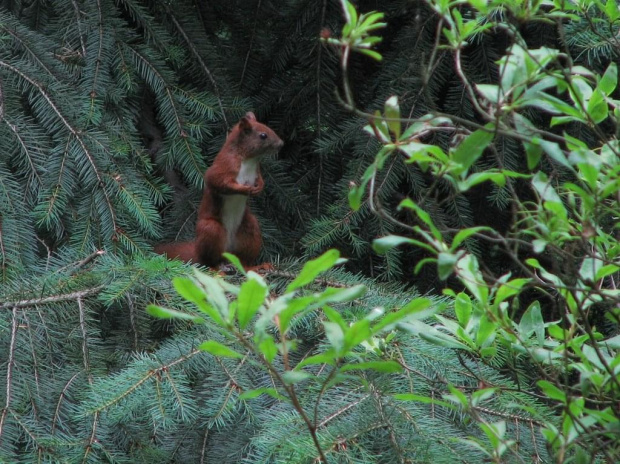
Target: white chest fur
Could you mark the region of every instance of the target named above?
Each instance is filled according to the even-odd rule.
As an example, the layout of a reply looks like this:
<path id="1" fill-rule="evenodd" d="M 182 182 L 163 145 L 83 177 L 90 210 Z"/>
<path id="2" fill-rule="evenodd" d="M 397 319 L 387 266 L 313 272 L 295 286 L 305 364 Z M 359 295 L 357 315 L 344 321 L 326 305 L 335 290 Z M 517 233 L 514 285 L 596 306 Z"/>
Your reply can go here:
<path id="1" fill-rule="evenodd" d="M 247 199 L 247 195 L 235 194 L 230 195 L 223 195 L 222 216 L 223 225 L 227 233 L 226 251 L 233 251 L 235 243 L 235 237 L 243 216 L 245 210 Z M 258 172 L 258 159 L 249 159 L 242 162 L 236 181 L 240 184 L 249 185 L 255 185 Z"/>

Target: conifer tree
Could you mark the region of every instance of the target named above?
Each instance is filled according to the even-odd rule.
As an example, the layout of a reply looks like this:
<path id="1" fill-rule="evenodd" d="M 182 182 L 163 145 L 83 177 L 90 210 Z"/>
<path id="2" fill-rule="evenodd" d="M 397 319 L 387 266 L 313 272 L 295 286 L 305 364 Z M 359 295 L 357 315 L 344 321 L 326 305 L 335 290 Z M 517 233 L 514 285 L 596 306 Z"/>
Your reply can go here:
<path id="1" fill-rule="evenodd" d="M 264 236 L 264 258 L 277 262 L 281 269 L 269 278 L 275 292 L 284 288 L 301 268 L 302 261 L 335 246 L 349 259 L 345 269 L 333 270 L 308 289 L 309 294 L 328 285 L 368 285 L 369 293 L 359 302 L 335 305 L 348 322 L 364 318 L 374 307 L 400 308 L 423 292 L 441 285 L 433 273 L 412 278 L 411 268 L 424 256 L 420 252 L 391 250 L 383 257 L 371 251 L 372 239 L 403 231 L 365 206 L 352 212 L 346 194 L 372 161 L 381 144 L 361 130 L 368 121 L 343 105 L 340 54 L 319 39 L 339 34 L 343 24 L 341 2 L 334 0 L 213 0 L 58 0 L 0 0 L 0 360 L 0 462 L 314 462 L 317 452 L 294 409 L 265 395 L 249 401 L 239 397 L 244 391 L 271 386 L 273 379 L 250 363 L 223 361 L 196 348 L 205 339 L 229 342 L 215 326 L 155 320 L 143 310 L 152 301 L 193 315 L 196 309 L 173 291 L 171 279 L 192 273 L 191 267 L 150 254 L 153 243 L 191 238 L 203 184 L 202 175 L 221 146 L 227 131 L 249 109 L 287 142 L 279 156 L 264 161 L 265 191 L 253 202 Z M 473 393 L 482 379 L 508 392 L 480 409 L 485 418 L 506 420 L 510 434 L 519 437 L 519 460 L 550 460 L 536 425 L 555 416 L 530 389 L 532 380 L 527 362 L 515 362 L 513 376 L 506 375 L 507 352 L 501 351 L 490 366 L 406 334 L 400 334 L 394 355 L 406 368 L 406 374 L 368 373 L 364 387 L 345 379 L 316 409 L 323 421 L 316 435 L 336 460 L 363 462 L 480 462 L 485 454 L 453 438 L 483 437 L 465 415 L 428 404 L 396 402 L 391 395 L 406 392 L 440 397 L 451 384 Z M 402 113 L 416 118 L 432 110 L 479 123 L 448 54 L 437 47 L 439 18 L 425 1 L 396 0 L 383 4 L 359 0 L 358 11 L 381 9 L 389 26 L 382 32 L 381 65 L 353 56 L 348 73 L 358 107 L 370 112 L 382 108 L 389 95 L 399 95 Z M 407 195 L 419 201 L 440 226 L 450 228 L 490 223 L 497 226 L 510 217 L 510 198 L 503 187 L 454 196 L 447 183 L 437 186 L 438 196 L 425 196 L 434 181 L 427 173 L 397 158 L 381 175 L 377 201 L 391 210 Z M 524 25 L 523 36 L 539 45 L 561 43 L 579 63 L 601 70 L 618 57 L 617 23 L 569 23 L 563 38 L 552 25 Z M 498 81 L 497 58 L 504 53 L 509 39 L 501 33 L 483 36 L 467 52 L 465 73 L 478 83 Z M 319 352 L 326 333 L 316 316 L 300 319 L 293 331 L 307 356 Z M 503 165 L 519 171 L 526 165 L 518 145 L 507 139 L 496 147 Z M 446 147 L 458 143 L 463 134 L 437 132 L 426 142 Z M 469 246 L 480 255 L 495 249 L 473 241 Z M 309 406 L 320 392 L 309 389 L 300 400 Z M 480 168 L 497 162 L 492 157 L 480 159 Z M 531 114 L 533 122 L 545 124 L 545 115 Z"/>

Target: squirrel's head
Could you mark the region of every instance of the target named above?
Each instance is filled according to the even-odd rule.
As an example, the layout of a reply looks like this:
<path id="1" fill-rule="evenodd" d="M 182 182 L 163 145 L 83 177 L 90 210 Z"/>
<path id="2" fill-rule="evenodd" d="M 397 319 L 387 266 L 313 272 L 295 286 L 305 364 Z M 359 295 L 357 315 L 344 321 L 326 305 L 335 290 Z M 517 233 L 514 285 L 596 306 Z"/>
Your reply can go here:
<path id="1" fill-rule="evenodd" d="M 229 137 L 234 137 L 237 145 L 241 150 L 245 157 L 250 158 L 266 155 L 271 155 L 277 153 L 284 144 L 274 131 L 265 125 L 257 121 L 253 112 L 248 112 L 233 129 Z"/>

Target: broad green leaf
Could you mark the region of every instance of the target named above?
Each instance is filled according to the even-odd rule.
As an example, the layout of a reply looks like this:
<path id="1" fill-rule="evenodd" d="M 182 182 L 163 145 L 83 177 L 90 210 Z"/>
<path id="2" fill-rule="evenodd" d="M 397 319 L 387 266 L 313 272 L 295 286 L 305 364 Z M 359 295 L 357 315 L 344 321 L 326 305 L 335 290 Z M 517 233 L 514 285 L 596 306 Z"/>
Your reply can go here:
<path id="1" fill-rule="evenodd" d="M 494 229 L 484 226 L 476 226 L 478 227 L 473 227 L 460 230 L 455 236 L 452 242 L 450 249 L 454 252 L 462 242 L 473 235 L 482 231 L 486 231 L 493 232 Z"/>
<path id="2" fill-rule="evenodd" d="M 571 170 L 572 170 L 572 167 L 568 161 L 566 156 L 564 152 L 556 142 L 551 142 L 540 140 L 539 143 L 542 148 L 547 155 L 553 160 L 557 162 L 561 165 Z"/>
<path id="3" fill-rule="evenodd" d="M 472 393 L 471 397 L 472 399 L 472 405 L 477 406 L 486 400 L 494 396 L 499 390 L 498 388 L 483 388 L 485 389 L 478 390 Z"/>
<path id="4" fill-rule="evenodd" d="M 329 320 L 331 322 L 335 323 L 339 325 L 343 331 L 348 327 L 346 323 L 338 311 L 335 310 L 328 306 L 323 307 L 323 311 L 326 316 Z"/>
<path id="5" fill-rule="evenodd" d="M 241 285 L 238 297 L 237 314 L 240 329 L 244 329 L 254 316 L 264 301 L 268 293 L 268 289 L 264 281 L 257 274 L 251 273 L 255 275 L 249 278 Z"/>
<path id="6" fill-rule="evenodd" d="M 429 251 L 434 253 L 434 249 L 427 244 L 423 242 L 411 238 L 393 235 L 382 237 L 374 240 L 372 245 L 375 252 L 379 254 L 384 254 L 390 250 L 394 248 L 403 244 L 409 244 L 417 246 L 425 249 Z"/>
<path id="7" fill-rule="evenodd" d="M 445 333 L 444 333 L 429 325 L 420 321 L 416 320 L 399 325 L 401 328 L 431 343 L 448 348 L 463 349 L 468 351 L 472 351 L 470 347 L 460 342 L 453 337 Z"/>
<path id="8" fill-rule="evenodd" d="M 417 215 L 429 228 L 434 238 L 438 240 L 442 240 L 442 236 L 440 232 L 434 224 L 429 214 L 417 205 L 414 201 L 409 198 L 407 198 L 401 202 L 399 206 L 401 208 L 405 208 L 413 210 Z"/>
<path id="9" fill-rule="evenodd" d="M 278 348 L 271 336 L 268 336 L 262 339 L 258 345 L 260 351 L 268 362 L 272 363 L 278 353 Z"/>
<path id="10" fill-rule="evenodd" d="M 342 329 L 339 324 L 331 322 L 324 321 L 323 323 L 325 330 L 326 337 L 333 348 L 338 355 L 341 355 L 344 345 L 344 333 Z"/>
<path id="11" fill-rule="evenodd" d="M 384 112 L 389 129 L 397 140 L 400 138 L 401 131 L 400 114 L 400 110 L 397 97 L 392 95 L 385 103 Z"/>
<path id="12" fill-rule="evenodd" d="M 287 293 L 295 290 L 310 283 L 320 274 L 332 268 L 339 259 L 340 255 L 338 250 L 332 249 L 326 252 L 317 258 L 309 261 L 305 264 L 297 277 L 287 286 L 286 291 Z"/>
<path id="13" fill-rule="evenodd" d="M 296 369 L 303 367 L 307 365 L 326 364 L 331 365 L 335 365 L 335 359 L 334 355 L 329 352 L 308 357 L 302 360 L 296 367 Z"/>
<path id="14" fill-rule="evenodd" d="M 344 336 L 344 347 L 346 350 L 350 350 L 371 337 L 370 325 L 370 321 L 363 319 L 354 323 L 345 331 Z"/>
<path id="15" fill-rule="evenodd" d="M 292 371 L 287 371 L 282 374 L 282 378 L 287 385 L 290 385 L 310 379 L 315 377 L 310 373 L 298 370 L 290 370 Z"/>
<path id="16" fill-rule="evenodd" d="M 195 323 L 203 323 L 204 319 L 198 316 L 193 315 L 171 309 L 168 309 L 157 305 L 149 304 L 146 310 L 151 315 L 163 319 L 174 319 L 189 320 Z"/>
<path id="17" fill-rule="evenodd" d="M 617 335 L 603 342 L 606 345 L 611 349 L 620 350 L 620 335 Z"/>
<path id="18" fill-rule="evenodd" d="M 595 281 L 599 281 L 601 279 L 617 272 L 620 270 L 620 266 L 613 264 L 609 264 L 601 267 L 597 270 L 595 278 Z"/>
<path id="19" fill-rule="evenodd" d="M 478 330 L 476 334 L 476 345 L 479 347 L 487 347 L 491 345 L 495 339 L 497 331 L 499 328 L 497 324 L 493 322 L 488 318 L 486 314 L 483 314 L 479 321 Z"/>
<path id="20" fill-rule="evenodd" d="M 358 284 L 351 287 L 339 288 L 328 287 L 317 297 L 316 302 L 319 305 L 323 305 L 327 303 L 339 303 L 348 302 L 363 297 L 367 291 L 367 287 L 362 284 Z"/>
<path id="21" fill-rule="evenodd" d="M 532 185 L 537 192 L 544 201 L 558 203 L 562 203 L 561 199 L 554 188 L 549 181 L 546 175 L 542 171 L 538 171 L 532 179 Z"/>
<path id="22" fill-rule="evenodd" d="M 566 396 L 565 392 L 561 390 L 553 384 L 545 380 L 541 380 L 537 382 L 537 383 L 545 395 L 550 398 L 561 402 L 566 404 Z"/>
<path id="23" fill-rule="evenodd" d="M 472 133 L 459 144 L 452 154 L 452 158 L 455 162 L 460 164 L 463 167 L 454 172 L 458 174 L 466 172 L 482 154 L 486 148 L 492 141 L 495 135 L 494 128 L 495 130 L 494 124 L 488 123 L 484 129 L 480 129 Z"/>
<path id="24" fill-rule="evenodd" d="M 488 288 L 480 272 L 477 258 L 471 254 L 466 254 L 461 258 L 460 258 L 455 267 L 459 279 L 467 288 L 481 303 L 486 304 L 488 297 Z"/>
<path id="25" fill-rule="evenodd" d="M 533 333 L 536 335 L 538 346 L 542 346 L 544 342 L 544 337 L 545 329 L 541 311 L 540 304 L 538 301 L 534 301 L 527 309 L 521 318 L 519 325 L 519 331 L 524 339 L 528 339 Z"/>
<path id="26" fill-rule="evenodd" d="M 597 124 L 601 123 L 603 121 L 607 118 L 609 112 L 609 108 L 604 96 L 600 89 L 595 89 L 588 103 L 587 107 L 587 111 L 591 119 Z"/>
<path id="27" fill-rule="evenodd" d="M 347 364 L 343 365 L 340 369 L 341 371 L 362 370 L 367 370 L 371 369 L 380 372 L 389 373 L 398 372 L 402 371 L 402 366 L 398 362 L 389 360 L 383 361 L 372 361 L 356 363 Z"/>
<path id="28" fill-rule="evenodd" d="M 503 93 L 501 89 L 498 85 L 482 84 L 476 84 L 475 86 L 480 95 L 482 96 L 491 103 L 496 104 L 498 103 L 499 99 L 503 97 Z"/>
<path id="29" fill-rule="evenodd" d="M 243 275 L 247 274 L 240 260 L 234 255 L 230 253 L 223 253 L 222 256 L 228 260 L 237 270 L 237 271 Z"/>
<path id="30" fill-rule="evenodd" d="M 359 48 L 356 50 L 372 58 L 377 61 L 382 61 L 382 56 L 380 53 L 373 50 L 367 49 Z"/>
<path id="31" fill-rule="evenodd" d="M 224 327 L 226 324 L 221 315 L 206 299 L 206 295 L 204 289 L 199 287 L 197 283 L 188 278 L 182 277 L 173 278 L 173 285 L 178 294 L 187 300 L 195 304 L 199 310 L 210 317 L 217 324 Z"/>
<path id="32" fill-rule="evenodd" d="M 620 18 L 620 8 L 616 0 L 607 0 L 604 10 L 605 13 L 608 17 L 611 23 L 613 23 Z M 613 61 L 612 64 L 616 64 Z"/>
<path id="33" fill-rule="evenodd" d="M 460 192 L 465 192 L 469 190 L 477 185 L 487 181 L 491 181 L 492 182 L 500 187 L 504 187 L 506 183 L 506 177 L 503 172 L 491 171 L 486 171 L 482 172 L 474 173 L 459 181 L 458 180 L 457 185 Z"/>
<path id="34" fill-rule="evenodd" d="M 598 258 L 586 257 L 583 261 L 580 268 L 579 273 L 580 278 L 587 282 L 594 282 L 598 279 L 596 277 L 599 271 L 603 266 L 604 264 L 602 260 Z"/>
<path id="35" fill-rule="evenodd" d="M 243 358 L 243 355 L 239 353 L 216 341 L 211 340 L 202 343 L 198 348 L 203 351 L 205 351 L 215 356 L 220 357 Z"/>
<path id="36" fill-rule="evenodd" d="M 432 303 L 430 299 L 424 298 L 416 298 L 399 310 L 394 312 L 387 313 L 379 322 L 372 327 L 372 333 L 376 334 L 383 330 L 391 329 L 393 325 L 403 321 L 408 321 L 414 319 L 423 319 L 431 316 L 440 310 L 438 305 L 429 311 L 426 310 L 430 308 Z"/>
<path id="37" fill-rule="evenodd" d="M 459 255 L 446 252 L 442 252 L 438 254 L 437 263 L 439 279 L 445 280 L 453 273 L 454 267 L 457 262 L 459 258 Z"/>
<path id="38" fill-rule="evenodd" d="M 517 278 L 503 284 L 498 288 L 495 298 L 495 303 L 496 305 L 513 296 L 519 293 L 525 284 L 526 285 L 532 280 L 528 278 Z"/>
<path id="39" fill-rule="evenodd" d="M 455 407 L 451 404 L 445 401 L 434 398 L 429 397 L 420 395 L 407 393 L 397 394 L 392 395 L 395 399 L 403 401 L 413 401 L 422 403 L 427 404 L 433 404 L 442 406 L 447 408 L 454 409 Z"/>
<path id="40" fill-rule="evenodd" d="M 616 88 L 618 84 L 618 75 L 617 64 L 612 61 L 605 72 L 600 81 L 598 87 L 604 95 L 609 96 Z M 617 11 L 618 7 L 615 0 L 610 0 L 614 3 L 616 9 Z"/>
<path id="41" fill-rule="evenodd" d="M 378 26 L 377 20 L 378 22 L 384 18 L 385 14 L 381 12 L 372 12 L 364 14 L 359 18 L 362 19 L 360 23 L 360 28 L 367 28 L 371 26 Z"/>
<path id="42" fill-rule="evenodd" d="M 290 326 L 290 322 L 296 315 L 304 312 L 317 304 L 317 299 L 315 295 L 308 295 L 310 296 L 297 297 L 287 302 L 285 308 L 279 311 L 279 328 L 282 333 L 286 333 Z"/>
<path id="43" fill-rule="evenodd" d="M 209 303 L 221 314 L 224 319 L 227 319 L 228 313 L 228 301 L 224 291 L 217 279 L 199 271 L 200 270 L 194 269 L 194 278 L 204 287 L 204 293 Z"/>
<path id="44" fill-rule="evenodd" d="M 470 297 L 465 292 L 461 292 L 455 297 L 454 305 L 455 313 L 461 327 L 467 328 L 472 312 L 472 303 Z"/>
<path id="45" fill-rule="evenodd" d="M 443 163 L 448 162 L 449 159 L 440 147 L 434 145 L 430 145 L 419 142 L 417 139 L 413 139 L 406 142 L 396 145 L 396 148 L 400 150 L 406 154 L 410 162 L 415 162 L 424 161 L 428 162 L 437 160 Z M 431 157 L 427 155 L 434 155 Z M 418 155 L 424 155 L 421 157 Z"/>
<path id="46" fill-rule="evenodd" d="M 263 387 L 255 389 L 246 391 L 239 395 L 239 399 L 244 400 L 248 400 L 253 399 L 263 394 L 266 394 L 275 398 L 282 401 L 287 401 L 287 397 L 282 396 L 275 388 Z"/>
<path id="47" fill-rule="evenodd" d="M 538 165 L 542 156 L 543 150 L 542 146 L 538 143 L 522 142 L 526 152 L 527 164 L 528 169 L 532 170 L 536 168 Z"/>

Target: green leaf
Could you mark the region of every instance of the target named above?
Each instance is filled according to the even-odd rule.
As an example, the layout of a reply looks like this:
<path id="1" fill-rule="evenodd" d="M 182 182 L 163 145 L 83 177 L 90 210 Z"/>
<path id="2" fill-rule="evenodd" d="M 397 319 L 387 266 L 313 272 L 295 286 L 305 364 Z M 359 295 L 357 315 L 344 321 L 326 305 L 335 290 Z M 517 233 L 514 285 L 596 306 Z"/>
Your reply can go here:
<path id="1" fill-rule="evenodd" d="M 204 294 L 209 302 L 221 314 L 224 319 L 226 319 L 228 315 L 228 301 L 224 291 L 218 280 L 194 268 L 194 277 L 204 288 Z"/>
<path id="2" fill-rule="evenodd" d="M 243 330 L 254 316 L 264 301 L 268 293 L 268 289 L 264 281 L 256 274 L 252 273 L 257 277 L 252 276 L 241 285 L 237 302 L 237 316 L 239 323 L 239 327 Z"/>
<path id="3" fill-rule="evenodd" d="M 448 348 L 463 349 L 468 351 L 472 351 L 470 347 L 460 342 L 453 337 L 427 324 L 420 321 L 415 320 L 408 323 L 402 323 L 400 327 L 405 330 L 431 343 Z"/>
<path id="4" fill-rule="evenodd" d="M 453 405 L 445 401 L 434 398 L 429 397 L 420 395 L 407 393 L 397 394 L 392 395 L 395 399 L 403 401 L 413 401 L 422 403 L 426 404 L 430 404 L 439 405 L 451 409 L 456 409 Z"/>
<path id="5" fill-rule="evenodd" d="M 506 177 L 504 173 L 495 171 L 486 171 L 482 172 L 474 173 L 459 181 L 457 183 L 460 192 L 465 192 L 477 185 L 487 181 L 491 181 L 492 182 L 500 187 L 504 187 L 506 183 Z"/>
<path id="6" fill-rule="evenodd" d="M 478 347 L 487 347 L 492 344 L 495 339 L 498 328 L 497 324 L 492 321 L 488 318 L 486 314 L 483 314 L 479 321 L 478 330 L 476 334 L 476 343 Z"/>
<path id="7" fill-rule="evenodd" d="M 248 400 L 253 399 L 263 394 L 266 394 L 275 398 L 282 401 L 286 401 L 288 399 L 283 396 L 274 388 L 266 387 L 260 388 L 246 391 L 239 395 L 239 399 L 244 400 Z"/>
<path id="8" fill-rule="evenodd" d="M 178 277 L 173 279 L 173 285 L 179 295 L 196 305 L 199 310 L 210 317 L 215 323 L 221 326 L 225 326 L 226 324 L 221 315 L 212 305 L 207 302 L 205 290 L 191 279 L 183 277 Z"/>
<path id="9" fill-rule="evenodd" d="M 204 319 L 198 316 L 193 315 L 171 309 L 168 309 L 157 305 L 149 304 L 146 309 L 149 314 L 155 317 L 163 319 L 174 319 L 189 320 L 195 323 L 203 323 Z"/>
<path id="10" fill-rule="evenodd" d="M 390 360 L 384 361 L 372 361 L 348 364 L 343 365 L 340 369 L 341 371 L 362 370 L 367 370 L 371 369 L 380 372 L 389 373 L 398 372 L 402 372 L 402 366 L 398 362 Z"/>
<path id="11" fill-rule="evenodd" d="M 613 264 L 609 264 L 601 267 L 596 271 L 595 280 L 596 281 L 598 281 L 603 278 L 613 274 L 619 271 L 620 270 L 620 266 Z"/>
<path id="12" fill-rule="evenodd" d="M 399 207 L 413 210 L 417 215 L 429 228 L 434 238 L 438 240 L 442 240 L 442 236 L 440 232 L 434 224 L 429 214 L 417 205 L 414 201 L 409 198 L 407 198 L 400 203 Z"/>
<path id="13" fill-rule="evenodd" d="M 547 155 L 553 160 L 557 162 L 561 165 L 571 170 L 572 172 L 572 166 L 568 163 L 567 158 L 563 151 L 560 147 L 557 142 L 551 142 L 540 140 L 539 143 L 542 148 Z"/>
<path id="14" fill-rule="evenodd" d="M 316 298 L 316 303 L 321 306 L 328 303 L 339 303 L 348 302 L 363 297 L 367 291 L 367 286 L 360 284 L 351 287 L 339 288 L 328 287 Z"/>
<path id="15" fill-rule="evenodd" d="M 607 0 L 604 10 L 605 13 L 609 19 L 610 23 L 614 23 L 620 16 L 620 8 L 616 0 Z"/>
<path id="16" fill-rule="evenodd" d="M 323 323 L 325 330 L 325 334 L 330 344 L 338 355 L 342 354 L 342 352 L 344 345 L 344 334 L 343 330 L 339 324 L 331 322 L 324 321 Z"/>
<path id="17" fill-rule="evenodd" d="M 403 321 L 409 321 L 415 319 L 423 319 L 431 316 L 439 311 L 439 306 L 435 306 L 429 311 L 426 310 L 432 306 L 432 300 L 425 298 L 416 298 L 399 310 L 395 312 L 388 313 L 376 324 L 372 328 L 372 333 L 375 334 L 386 329 L 391 329 L 393 325 Z"/>
<path id="18" fill-rule="evenodd" d="M 598 89 L 606 96 L 611 95 L 616 88 L 618 83 L 618 75 L 617 64 L 612 61 L 605 72 L 600 81 L 598 85 Z M 616 3 L 614 0 L 614 4 Z"/>
<path id="19" fill-rule="evenodd" d="M 307 365 L 313 365 L 322 364 L 335 365 L 335 359 L 334 355 L 328 352 L 308 357 L 302 360 L 296 367 L 296 369 L 303 367 Z"/>
<path id="20" fill-rule="evenodd" d="M 519 293 L 523 287 L 525 285 L 531 281 L 531 279 L 525 278 L 517 278 L 503 284 L 498 288 L 495 298 L 495 304 L 497 305 L 507 299 Z"/>
<path id="21" fill-rule="evenodd" d="M 287 371 L 282 374 L 282 378 L 287 385 L 292 385 L 309 379 L 313 379 L 314 375 L 310 374 L 310 373 L 298 370 L 290 370 L 292 371 Z"/>
<path id="22" fill-rule="evenodd" d="M 382 237 L 374 240 L 372 245 L 375 252 L 379 254 L 384 254 L 390 250 L 394 248 L 403 244 L 409 244 L 417 246 L 425 249 L 434 253 L 434 249 L 427 244 L 418 240 L 413 239 L 405 237 L 393 235 Z"/>
<path id="23" fill-rule="evenodd" d="M 299 274 L 286 288 L 286 294 L 310 283 L 320 274 L 332 268 L 339 259 L 340 255 L 338 250 L 332 249 L 326 252 L 317 258 L 309 261 L 305 264 Z"/>
<path id="24" fill-rule="evenodd" d="M 561 402 L 566 404 L 566 396 L 565 392 L 561 390 L 553 384 L 545 380 L 541 380 L 537 382 L 537 383 L 545 395 L 550 398 Z"/>
<path id="25" fill-rule="evenodd" d="M 380 53 L 373 50 L 359 48 L 356 50 L 372 58 L 377 61 L 382 61 L 382 56 Z"/>
<path id="26" fill-rule="evenodd" d="M 456 297 L 454 304 L 455 313 L 461 327 L 466 328 L 469 322 L 473 309 L 471 300 L 469 296 L 465 292 L 460 292 Z"/>
<path id="27" fill-rule="evenodd" d="M 266 336 L 258 345 L 259 350 L 263 355 L 268 362 L 272 363 L 278 353 L 278 348 L 271 336 Z"/>
<path id="28" fill-rule="evenodd" d="M 609 112 L 609 108 L 604 96 L 601 90 L 597 88 L 594 91 L 587 105 L 587 111 L 594 123 L 599 124 L 607 118 Z"/>
<path id="29" fill-rule="evenodd" d="M 222 256 L 228 260 L 237 270 L 239 272 L 243 275 L 247 274 L 240 260 L 234 255 L 230 253 L 223 253 Z"/>
<path id="30" fill-rule="evenodd" d="M 538 301 L 534 301 L 527 309 L 523 315 L 519 324 L 519 331 L 524 339 L 528 339 L 535 332 L 537 340 L 539 346 L 542 346 L 544 342 L 544 337 L 545 329 L 541 311 L 540 304 Z"/>
<path id="31" fill-rule="evenodd" d="M 476 84 L 475 86 L 480 95 L 482 96 L 491 103 L 496 104 L 498 103 L 500 97 L 503 97 L 503 93 L 501 89 L 498 85 L 480 84 Z"/>
<path id="32" fill-rule="evenodd" d="M 454 254 L 446 252 L 441 252 L 438 256 L 437 262 L 439 279 L 445 280 L 453 273 L 454 267 L 457 262 L 459 258 L 458 254 Z"/>
<path id="33" fill-rule="evenodd" d="M 488 287 L 480 272 L 477 258 L 471 254 L 466 254 L 458 260 L 455 268 L 459 279 L 467 288 L 481 303 L 486 304 L 488 297 Z"/>
<path id="34" fill-rule="evenodd" d="M 349 350 L 355 347 L 364 341 L 368 340 L 371 336 L 370 325 L 370 321 L 366 319 L 362 319 L 354 323 L 345 331 L 344 336 L 344 349 Z"/>
<path id="35" fill-rule="evenodd" d="M 450 246 L 451 251 L 455 251 L 462 242 L 473 235 L 478 233 L 482 231 L 486 231 L 493 232 L 494 229 L 484 226 L 479 226 L 475 227 L 466 228 L 461 230 L 457 233 L 452 241 L 451 248 Z"/>
<path id="36" fill-rule="evenodd" d="M 455 162 L 460 164 L 462 168 L 455 169 L 455 173 L 459 174 L 467 171 L 483 153 L 486 148 L 492 141 L 495 135 L 494 131 L 495 127 L 493 123 L 488 123 L 485 127 L 485 129 L 480 129 L 472 133 L 459 144 L 452 154 L 452 158 Z"/>
<path id="37" fill-rule="evenodd" d="M 202 343 L 198 348 L 203 351 L 205 351 L 215 356 L 220 357 L 243 358 L 243 355 L 239 353 L 216 341 L 211 340 Z"/>
<path id="38" fill-rule="evenodd" d="M 397 97 L 392 95 L 385 103 L 384 112 L 388 126 L 391 132 L 392 132 L 396 139 L 400 138 L 401 133 L 400 110 Z"/>

